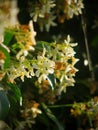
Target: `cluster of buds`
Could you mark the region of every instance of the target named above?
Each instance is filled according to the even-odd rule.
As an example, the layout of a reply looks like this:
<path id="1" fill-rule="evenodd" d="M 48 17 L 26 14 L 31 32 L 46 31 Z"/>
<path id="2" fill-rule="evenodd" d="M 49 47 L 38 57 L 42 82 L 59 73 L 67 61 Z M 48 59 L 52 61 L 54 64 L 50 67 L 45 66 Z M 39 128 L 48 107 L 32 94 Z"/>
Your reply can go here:
<path id="1" fill-rule="evenodd" d="M 96 117 L 97 114 L 98 116 L 98 96 L 95 96 L 95 97 L 90 100 L 91 101 L 86 102 L 82 103 L 84 102 L 80 103 L 82 102 L 78 103 L 75 102 L 72 107 L 71 112 L 72 115 L 77 116 L 84 114 L 85 114 L 93 121 Z"/>

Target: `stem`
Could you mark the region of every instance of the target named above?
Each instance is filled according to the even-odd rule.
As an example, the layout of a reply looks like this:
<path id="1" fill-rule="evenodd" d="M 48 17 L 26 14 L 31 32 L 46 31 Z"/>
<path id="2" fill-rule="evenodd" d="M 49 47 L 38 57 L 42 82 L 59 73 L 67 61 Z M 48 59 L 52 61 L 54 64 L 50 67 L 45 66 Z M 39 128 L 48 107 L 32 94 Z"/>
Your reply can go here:
<path id="1" fill-rule="evenodd" d="M 57 105 L 47 106 L 50 108 L 54 108 L 67 107 L 72 107 L 73 104 L 66 104 L 62 105 Z"/>
<path id="2" fill-rule="evenodd" d="M 85 43 L 87 56 L 88 62 L 89 71 L 91 72 L 91 77 L 94 81 L 94 74 L 92 66 L 92 62 L 91 61 L 89 49 L 87 36 L 87 32 L 86 23 L 85 19 L 83 15 L 81 15 L 82 27 L 83 30 Z"/>

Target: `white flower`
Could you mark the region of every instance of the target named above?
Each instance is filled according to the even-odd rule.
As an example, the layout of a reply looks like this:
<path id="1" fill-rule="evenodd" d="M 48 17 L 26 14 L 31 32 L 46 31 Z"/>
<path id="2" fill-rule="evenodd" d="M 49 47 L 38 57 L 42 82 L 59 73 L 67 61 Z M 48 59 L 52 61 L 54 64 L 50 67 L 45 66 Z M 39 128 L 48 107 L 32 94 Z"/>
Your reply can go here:
<path id="1" fill-rule="evenodd" d="M 42 112 L 40 109 L 33 107 L 31 109 L 33 116 L 33 118 L 36 118 L 38 114 L 41 114 Z"/>
<path id="2" fill-rule="evenodd" d="M 24 58 L 28 55 L 28 51 L 26 50 L 21 49 L 17 54 L 16 57 L 18 59 L 20 59 L 23 55 L 24 59 L 26 59 Z"/>
<path id="3" fill-rule="evenodd" d="M 46 28 L 47 33 L 48 32 L 51 26 L 56 26 L 57 25 L 54 21 L 56 17 L 56 15 L 55 17 L 52 13 L 51 16 L 50 14 L 47 20 L 47 22 L 45 26 Z"/>
<path id="4" fill-rule="evenodd" d="M 36 6 L 34 12 L 35 13 L 31 13 L 31 17 L 32 15 L 33 17 L 34 22 L 37 22 L 38 18 L 44 18 L 46 13 L 49 14 L 51 14 L 51 10 L 54 6 L 55 8 L 55 5 L 54 0 L 50 1 L 52 0 L 47 0 L 49 1 L 41 1 L 43 2 L 42 5 L 43 6 L 38 7 L 40 6 Z"/>
<path id="5" fill-rule="evenodd" d="M 7 74 L 9 79 L 12 84 L 16 78 L 20 78 L 23 82 L 24 81 L 24 77 L 31 78 L 35 75 L 33 69 L 32 64 L 31 66 L 28 60 L 26 60 L 23 62 L 20 61 L 19 63 L 11 63 L 10 68 L 8 68 Z"/>
<path id="6" fill-rule="evenodd" d="M 54 73 L 54 70 L 55 62 L 51 60 L 44 56 L 38 56 L 36 62 L 36 64 L 33 64 L 33 68 L 36 70 L 35 73 L 36 77 L 38 77 L 38 81 L 41 83 L 42 80 L 47 78 L 48 74 L 50 74 Z"/>
<path id="7" fill-rule="evenodd" d="M 77 43 L 71 43 L 71 39 L 69 34 L 67 37 L 68 38 L 64 40 L 64 42 L 67 46 L 71 46 L 72 47 L 77 46 Z"/>
<path id="8" fill-rule="evenodd" d="M 84 0 L 68 0 L 66 1 L 66 5 L 64 11 L 64 12 L 67 16 L 68 19 L 73 18 L 74 15 L 77 15 L 82 14 L 82 9 L 84 8 L 83 1 Z"/>
<path id="9" fill-rule="evenodd" d="M 7 73 L 8 76 L 11 83 L 13 83 L 16 78 L 21 77 L 21 80 L 24 81 L 24 77 L 26 73 L 25 68 L 24 70 L 24 66 L 20 65 L 16 68 L 13 64 L 9 69 Z"/>

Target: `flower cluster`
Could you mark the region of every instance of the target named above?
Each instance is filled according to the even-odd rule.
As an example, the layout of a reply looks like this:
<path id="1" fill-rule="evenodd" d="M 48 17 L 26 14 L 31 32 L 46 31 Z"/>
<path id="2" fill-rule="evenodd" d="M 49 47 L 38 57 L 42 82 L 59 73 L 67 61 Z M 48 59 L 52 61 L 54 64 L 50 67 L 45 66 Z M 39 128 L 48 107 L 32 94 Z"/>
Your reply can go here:
<path id="1" fill-rule="evenodd" d="M 16 129 L 14 130 L 22 130 L 26 128 L 26 126 L 29 126 L 30 129 L 32 126 L 33 123 L 34 125 L 35 121 L 34 119 L 38 116 L 37 115 L 42 113 L 40 109 L 37 107 L 39 107 L 39 103 L 36 102 L 32 100 L 33 101 L 28 101 L 26 98 L 25 105 L 24 103 L 25 108 L 21 110 L 21 118 L 25 119 L 22 121 L 20 121 L 16 120 L 16 124 L 14 125 L 16 125 Z"/>
<path id="2" fill-rule="evenodd" d="M 33 50 L 34 50 L 34 46 L 36 43 L 35 39 L 36 33 L 33 28 L 33 24 L 31 20 L 28 25 L 18 25 L 18 24 L 14 26 L 8 26 L 10 27 L 6 28 L 6 31 L 9 33 L 13 33 L 11 34 L 15 36 L 15 40 L 17 41 L 17 44 L 14 44 L 13 46 L 14 52 L 17 48 L 19 50 L 17 54 L 16 55 L 17 59 L 21 59 L 23 55 L 24 56 L 27 56 L 28 55 L 28 51 Z"/>
<path id="3" fill-rule="evenodd" d="M 60 7 L 59 11 L 57 7 L 58 12 L 58 16 L 59 22 L 63 23 L 65 20 L 66 19 L 70 19 L 74 17 L 74 15 L 77 15 L 82 14 L 82 9 L 84 8 L 83 1 L 84 0 L 63 0 L 63 2 L 59 2 L 58 1 L 57 6 L 61 6 Z"/>
<path id="4" fill-rule="evenodd" d="M 51 59 L 54 63 L 52 63 L 53 65 L 52 69 L 52 73 L 49 73 L 53 75 L 46 75 L 46 79 L 42 80 L 42 83 L 38 84 L 38 85 L 40 89 L 40 91 L 39 91 L 41 95 L 45 95 L 40 99 L 43 101 L 45 101 L 51 104 L 52 104 L 56 101 L 56 97 L 62 94 L 62 92 L 66 92 L 66 87 L 70 86 L 74 86 L 75 81 L 74 78 L 76 72 L 78 71 L 74 66 L 78 60 L 79 59 L 76 59 L 74 55 L 75 55 L 75 51 L 74 51 L 73 47 L 77 45 L 77 43 L 69 43 L 71 42 L 70 40 L 70 36 L 68 35 L 67 39 L 63 42 L 65 43 L 55 43 L 55 42 L 51 44 L 50 45 L 50 46 L 46 52 L 46 54 L 47 58 Z M 50 89 L 50 85 L 53 91 L 51 93 Z M 52 79 L 52 83 L 51 81 Z"/>
<path id="5" fill-rule="evenodd" d="M 30 5 L 29 9 L 31 16 L 32 18 L 33 16 L 33 21 L 36 22 L 38 22 L 40 26 L 40 30 L 43 31 L 44 25 L 46 29 L 48 32 L 50 28 L 50 26 L 55 26 L 56 24 L 54 21 L 54 19 L 57 17 L 53 15 L 52 7 L 53 9 L 55 6 L 54 0 L 53 1 L 49 0 L 40 0 L 40 2 L 35 2 L 35 4 L 30 2 L 29 5 Z"/>
<path id="6" fill-rule="evenodd" d="M 59 43 L 53 42 L 54 43 L 49 43 L 42 41 L 36 42 L 35 39 L 35 32 L 33 28 L 31 28 L 31 23 L 28 25 L 19 25 L 11 27 L 6 28 L 5 31 L 4 41 L 0 44 L 0 63 L 4 60 L 4 63 L 0 64 L 1 68 L 0 73 L 4 71 L 4 77 L 3 75 L 1 79 L 1 83 L 5 80 L 10 86 L 15 85 L 26 88 L 30 88 L 29 93 L 28 91 L 24 92 L 21 98 L 23 98 L 23 105 L 21 101 L 22 106 L 21 115 L 24 115 L 23 120 L 24 118 L 23 127 L 28 121 L 30 124 L 34 123 L 34 119 L 38 116 L 37 115 L 42 113 L 40 109 L 41 108 L 38 108 L 41 102 L 45 102 L 49 104 L 54 104 L 57 99 L 55 98 L 59 96 L 63 93 L 61 92 L 66 92 L 66 87 L 71 86 L 73 86 L 75 81 L 74 78 L 75 74 L 77 70 L 74 65 L 79 60 L 75 58 L 75 52 L 73 48 L 73 47 L 77 45 L 77 43 L 71 43 L 69 34 L 66 39 L 63 43 Z M 38 94 L 39 99 L 36 102 L 36 94 Z M 5 41 L 8 37 L 6 36 L 9 36 L 10 41 Z M 5 43 L 10 46 L 6 47 Z M 28 80 L 28 84 L 27 85 L 26 80 Z M 35 92 L 36 88 L 37 90 L 35 95 Z M 20 128 L 21 127 L 19 123 L 18 123 Z M 18 100 L 20 100 L 19 97 Z M 5 67 L 3 66 L 6 65 Z"/>
<path id="7" fill-rule="evenodd" d="M 37 102 L 33 101 L 30 101 L 29 103 L 28 99 L 26 99 L 25 104 L 26 107 L 24 108 L 26 109 L 21 111 L 23 117 L 26 118 L 27 116 L 30 117 L 30 116 L 34 118 L 38 117 L 37 116 L 37 114 L 41 114 L 41 110 L 39 108 L 38 110 L 39 104 Z"/>
<path id="8" fill-rule="evenodd" d="M 41 83 L 45 80 L 48 79 L 49 74 L 54 74 L 55 78 L 59 80 L 59 84 L 60 86 L 58 92 L 60 93 L 63 91 L 65 91 L 66 86 L 73 86 L 75 81 L 74 81 L 73 77 L 77 71 L 77 70 L 74 66 L 75 64 L 78 60 L 74 57 L 75 53 L 73 46 L 76 46 L 76 44 L 70 44 L 70 38 L 68 35 L 67 40 L 64 41 L 64 43 L 60 43 L 60 44 L 55 43 L 44 45 L 45 46 L 50 46 L 49 50 L 45 50 L 48 48 L 44 47 L 43 46 L 42 52 L 38 52 L 37 50 L 33 51 L 33 53 L 29 60 L 26 56 L 28 55 L 23 55 L 19 58 L 17 58 L 17 53 L 16 56 L 16 60 L 12 60 L 8 69 L 7 68 L 7 73 L 9 81 L 12 83 L 14 82 L 16 78 L 20 77 L 22 81 L 24 81 L 24 77 L 31 78 L 36 76 L 38 78 L 38 82 Z M 19 35 L 20 39 L 22 39 L 22 41 L 18 39 L 18 40 L 16 39 L 19 45 L 19 41 L 23 46 L 24 42 L 22 38 L 24 37 L 23 36 Z M 25 39 L 26 45 L 25 44 L 24 47 L 28 45 L 28 42 L 27 43 Z M 37 56 L 34 55 L 34 53 L 37 53 Z M 20 52 L 23 48 L 19 51 Z M 18 35 L 16 34 L 15 34 L 16 36 Z M 35 47 L 36 48 L 37 44 Z M 27 52 L 29 51 L 28 49 Z M 26 40 L 28 41 L 28 39 Z M 21 60 L 19 61 L 17 60 Z M 26 35 L 26 32 L 25 33 Z M 28 35 L 28 32 L 27 33 Z M 56 84 L 57 86 L 57 83 Z"/>
<path id="9" fill-rule="evenodd" d="M 23 83 L 25 80 L 25 78 L 36 79 L 35 84 L 39 89 L 39 92 L 40 94 L 45 96 L 47 93 L 47 95 L 51 95 L 52 98 L 53 96 L 53 102 L 52 99 L 48 101 L 52 103 L 55 102 L 55 97 L 59 95 L 61 95 L 62 92 L 66 92 L 66 87 L 71 86 L 73 86 L 75 82 L 74 78 L 75 74 L 78 70 L 74 66 L 78 60 L 78 59 L 75 58 L 75 52 L 73 48 L 73 47 L 77 45 L 77 43 L 71 43 L 70 38 L 70 37 L 68 34 L 66 41 L 65 39 L 64 43 L 59 43 L 53 42 L 55 43 L 37 42 L 36 44 L 35 39 L 35 33 L 33 29 L 33 34 L 31 29 L 28 29 L 28 26 L 25 27 L 21 26 L 16 26 L 12 28 L 7 28 L 7 33 L 9 32 L 13 34 L 16 41 L 11 47 L 10 50 L 13 55 L 11 58 L 9 67 L 5 70 L 8 81 L 12 83 L 16 83 L 17 85 L 17 80 L 19 77 L 22 81 Z M 51 94 L 51 89 L 53 90 L 52 95 Z M 31 33 L 33 38 L 33 41 L 31 37 Z M 49 96 L 46 96 L 47 98 L 44 98 L 47 100 L 48 97 Z M 30 49 L 33 48 L 35 49 Z"/>
<path id="10" fill-rule="evenodd" d="M 76 116 L 79 115 L 81 115 L 83 113 L 88 115 L 89 116 L 93 117 L 97 114 L 96 113 L 98 114 L 98 96 L 96 96 L 89 101 L 85 103 L 81 102 L 83 103 L 74 103 L 72 107 L 74 109 L 71 109 L 71 113 Z"/>
<path id="11" fill-rule="evenodd" d="M 57 18 L 59 22 L 62 23 L 66 20 L 70 19 L 74 17 L 74 15 L 78 15 L 82 13 L 82 9 L 84 8 L 83 1 L 84 0 L 63 0 L 59 1 L 55 0 L 39 0 L 41 1 L 34 2 L 30 2 L 29 5 L 29 11 L 31 15 L 31 16 L 33 19 L 33 21 L 38 23 L 40 27 L 40 29 L 42 32 L 45 26 L 46 31 L 50 31 L 49 30 L 51 26 L 55 26 L 58 24 L 55 22 Z"/>
<path id="12" fill-rule="evenodd" d="M 75 76 L 75 73 L 78 71 L 74 66 L 78 60 L 79 59 L 77 59 L 74 57 L 75 53 L 74 49 L 72 48 L 77 45 L 77 43 L 73 43 L 73 45 L 70 40 L 70 36 L 68 34 L 67 40 L 64 41 L 64 43 L 58 44 L 54 47 L 56 48 L 53 48 L 52 53 L 51 51 L 49 55 L 48 53 L 49 58 L 50 58 L 54 59 L 52 60 L 55 61 L 55 76 L 58 80 L 59 79 L 60 88 L 58 90 L 59 93 L 61 94 L 62 91 L 65 91 L 67 86 L 73 86 L 75 81 L 74 82 L 73 76 Z"/>
<path id="13" fill-rule="evenodd" d="M 82 103 L 84 102 L 80 103 L 75 103 L 72 105 L 71 114 L 75 116 L 75 117 L 78 116 L 82 115 L 86 115 L 86 119 L 87 117 L 90 123 L 91 127 L 95 127 L 97 130 L 98 126 L 98 96 L 94 96 L 94 98 L 93 98 L 87 102 Z M 94 126 L 92 125 L 94 120 L 95 123 Z"/>

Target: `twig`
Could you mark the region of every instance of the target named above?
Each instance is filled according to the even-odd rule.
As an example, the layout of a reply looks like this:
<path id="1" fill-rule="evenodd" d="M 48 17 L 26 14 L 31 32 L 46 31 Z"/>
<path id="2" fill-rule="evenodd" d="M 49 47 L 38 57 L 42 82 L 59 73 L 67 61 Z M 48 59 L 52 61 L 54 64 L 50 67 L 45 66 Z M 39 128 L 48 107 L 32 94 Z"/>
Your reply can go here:
<path id="1" fill-rule="evenodd" d="M 94 74 L 91 60 L 90 55 L 88 43 L 87 33 L 87 29 L 86 22 L 84 15 L 82 13 L 81 17 L 82 27 L 83 30 L 85 43 L 87 56 L 88 62 L 89 72 L 90 70 L 92 80 L 94 80 Z"/>

